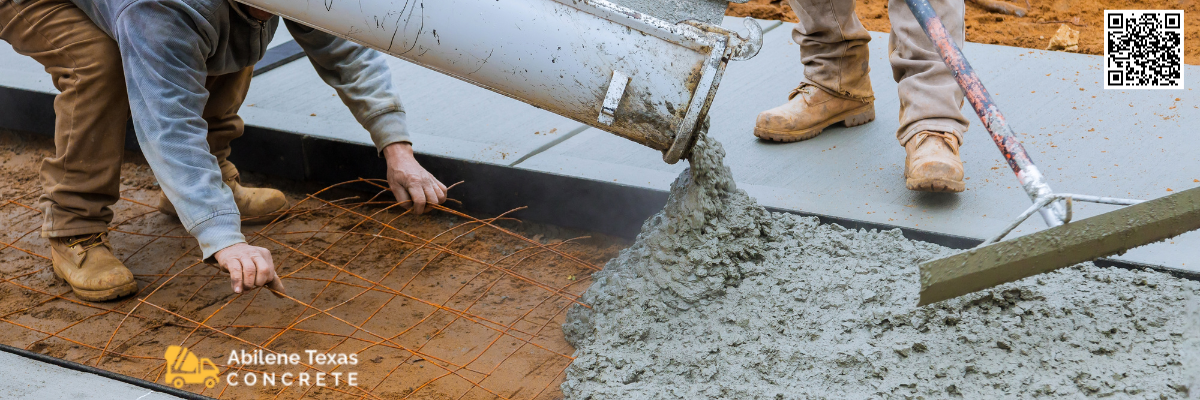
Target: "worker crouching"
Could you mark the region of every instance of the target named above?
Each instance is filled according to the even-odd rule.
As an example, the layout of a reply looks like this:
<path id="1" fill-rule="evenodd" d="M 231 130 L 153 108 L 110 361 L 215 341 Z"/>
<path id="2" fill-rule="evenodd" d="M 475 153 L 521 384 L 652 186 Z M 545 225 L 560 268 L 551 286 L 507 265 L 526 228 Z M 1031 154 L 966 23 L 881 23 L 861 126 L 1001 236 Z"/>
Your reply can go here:
<path id="1" fill-rule="evenodd" d="M 242 187 L 236 167 L 228 161 L 232 141 L 242 135 L 244 126 L 238 112 L 249 88 L 254 64 L 263 57 L 281 18 L 228 0 L 0 0 L 0 38 L 11 44 L 16 52 L 32 57 L 44 66 L 60 93 L 55 97 L 55 155 L 41 163 L 41 175 L 45 192 L 38 203 L 45 216 L 41 234 L 51 242 L 53 271 L 70 285 L 79 299 L 102 302 L 135 293 L 138 287 L 132 272 L 113 254 L 107 231 L 114 214 L 110 206 L 118 200 L 126 122 L 132 117 L 139 144 L 163 191 L 159 209 L 176 217 L 199 242 L 203 257 L 229 273 L 234 292 L 265 286 L 284 291 L 268 250 L 247 244 L 240 228 L 244 218 L 251 222 L 269 221 L 288 205 L 285 197 L 277 190 Z M 335 89 L 386 159 L 388 181 L 398 200 L 418 213 L 445 200 L 446 188 L 414 160 L 404 111 L 391 83 L 391 73 L 381 53 L 319 31 L 286 21 L 287 28 L 323 80 Z"/>

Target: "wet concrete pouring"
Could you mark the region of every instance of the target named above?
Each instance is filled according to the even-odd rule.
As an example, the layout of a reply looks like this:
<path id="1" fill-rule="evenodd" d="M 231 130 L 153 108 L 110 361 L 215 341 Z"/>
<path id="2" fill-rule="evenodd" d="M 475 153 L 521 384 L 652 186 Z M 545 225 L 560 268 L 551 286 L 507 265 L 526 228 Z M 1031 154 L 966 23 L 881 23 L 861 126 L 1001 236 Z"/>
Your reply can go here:
<path id="1" fill-rule="evenodd" d="M 40 189 L 35 165 L 53 150 L 48 140 L 0 134 L 5 234 L 0 257 L 0 342 L 161 383 L 164 347 L 180 343 L 217 363 L 225 374 L 270 372 L 271 368 L 227 364 L 229 348 L 356 353 L 359 364 L 347 366 L 301 366 L 309 372 L 357 371 L 360 386 L 354 388 L 193 386 L 184 388 L 219 398 L 298 397 L 343 398 L 570 398 L 575 399 L 909 397 L 1087 397 L 1188 398 L 1200 390 L 1200 284 L 1155 272 L 1102 268 L 1086 263 L 918 309 L 918 264 L 954 250 L 903 238 L 899 231 L 850 230 L 787 214 L 769 213 L 735 186 L 718 142 L 701 136 L 686 171 L 675 181 L 667 207 L 648 221 L 632 246 L 612 239 L 567 240 L 578 233 L 442 212 L 420 218 L 388 209 L 381 199 L 348 199 L 304 187 L 283 187 L 297 207 L 282 224 L 245 230 L 254 242 L 274 250 L 291 297 L 279 299 L 258 291 L 234 296 L 220 274 L 198 262 L 194 243 L 174 220 L 148 208 L 157 192 L 145 163 L 127 162 L 113 238 L 119 256 L 132 267 L 143 289 L 135 298 L 112 303 L 80 303 L 50 271 L 45 240 L 36 237 L 40 218 L 30 206 Z"/>
<path id="2" fill-rule="evenodd" d="M 690 168 L 673 183 L 667 208 L 647 221 L 636 242 L 598 272 L 582 300 L 591 307 L 572 307 L 563 331 L 577 350 L 562 390 L 571 399 L 810 398 L 1087 397 L 1186 398 L 1200 391 L 1196 361 L 1200 350 L 1200 284 L 1155 272 L 1105 268 L 1085 263 L 918 309 L 918 263 L 953 253 L 951 249 L 903 238 L 899 231 L 865 231 L 818 224 L 815 219 L 768 212 L 735 187 L 719 143 L 702 137 L 693 151 Z"/>

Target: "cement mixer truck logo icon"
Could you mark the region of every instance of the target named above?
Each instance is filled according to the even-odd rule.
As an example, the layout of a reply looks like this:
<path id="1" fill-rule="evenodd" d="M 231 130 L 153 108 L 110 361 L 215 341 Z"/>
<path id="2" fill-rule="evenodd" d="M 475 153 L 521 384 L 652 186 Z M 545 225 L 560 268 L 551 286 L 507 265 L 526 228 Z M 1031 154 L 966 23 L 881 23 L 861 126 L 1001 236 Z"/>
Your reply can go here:
<path id="1" fill-rule="evenodd" d="M 203 384 L 208 388 L 213 388 L 217 382 L 220 371 L 209 358 L 200 358 L 193 352 L 184 347 L 172 345 L 168 347 L 164 355 L 166 362 L 166 371 L 165 376 L 166 382 L 177 389 L 181 388 L 186 384 Z"/>

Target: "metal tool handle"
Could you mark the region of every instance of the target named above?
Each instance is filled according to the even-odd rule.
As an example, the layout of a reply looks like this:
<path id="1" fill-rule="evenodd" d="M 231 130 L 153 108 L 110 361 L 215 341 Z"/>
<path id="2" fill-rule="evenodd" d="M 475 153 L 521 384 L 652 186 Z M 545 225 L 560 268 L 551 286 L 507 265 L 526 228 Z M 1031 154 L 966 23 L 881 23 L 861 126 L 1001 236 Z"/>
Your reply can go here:
<path id="1" fill-rule="evenodd" d="M 960 49 L 950 37 L 944 26 L 927 0 L 906 0 L 907 4 L 922 28 L 934 44 L 940 56 L 953 73 L 957 82 L 1010 167 L 1033 202 L 1037 203 L 1053 194 L 1044 177 L 1031 159 L 1012 129 Z M 1047 225 L 1051 227 L 1062 225 L 1066 213 L 1060 201 L 1052 201 L 1039 210 Z"/>

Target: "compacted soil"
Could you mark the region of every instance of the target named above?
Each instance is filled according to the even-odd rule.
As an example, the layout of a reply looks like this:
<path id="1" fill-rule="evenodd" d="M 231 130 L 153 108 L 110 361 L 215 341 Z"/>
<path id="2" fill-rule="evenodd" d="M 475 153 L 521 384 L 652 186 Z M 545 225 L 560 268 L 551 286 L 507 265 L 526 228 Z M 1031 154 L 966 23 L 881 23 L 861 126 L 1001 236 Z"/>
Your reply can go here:
<path id="1" fill-rule="evenodd" d="M 41 189 L 36 167 L 54 150 L 48 138 L 0 131 L 0 241 L 0 343 L 164 384 L 164 355 L 168 345 L 183 345 L 221 369 L 220 381 L 211 390 L 200 384 L 185 384 L 183 389 L 218 398 L 555 398 L 574 350 L 565 341 L 560 327 L 567 309 L 590 284 L 590 275 L 626 244 L 607 238 L 577 238 L 583 234 L 502 219 L 489 226 L 474 218 L 442 210 L 419 217 L 385 209 L 389 201 L 365 204 L 371 195 L 355 191 L 328 191 L 308 198 L 318 187 L 246 177 L 248 186 L 270 186 L 284 189 L 295 209 L 277 224 L 242 227 L 251 243 L 271 249 L 289 296 L 281 299 L 259 289 L 238 295 L 231 292 L 227 276 L 200 261 L 195 239 L 190 238 L 177 221 L 144 204 L 155 204 L 159 191 L 152 173 L 136 152 L 127 152 L 111 240 L 116 254 L 134 271 L 141 289 L 136 296 L 113 302 L 91 303 L 78 300 L 50 269 L 49 244 L 38 235 L 42 217 L 34 206 Z M 314 375 L 318 372 L 357 373 L 357 387 L 332 385 L 332 375 L 326 375 L 326 388 L 299 385 L 246 387 L 244 375 L 264 373 Z M 230 351 L 253 353 L 258 350 L 299 354 L 302 365 L 233 365 Z M 307 350 L 357 356 L 351 365 L 311 363 Z M 226 385 L 230 373 L 240 373 L 236 388 Z"/>

